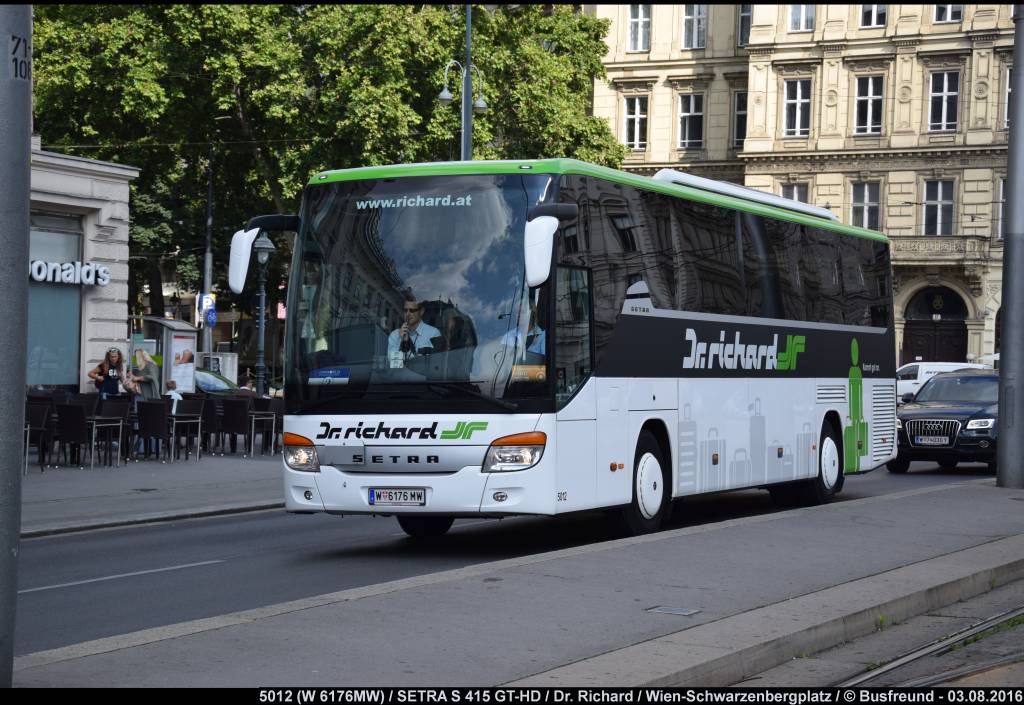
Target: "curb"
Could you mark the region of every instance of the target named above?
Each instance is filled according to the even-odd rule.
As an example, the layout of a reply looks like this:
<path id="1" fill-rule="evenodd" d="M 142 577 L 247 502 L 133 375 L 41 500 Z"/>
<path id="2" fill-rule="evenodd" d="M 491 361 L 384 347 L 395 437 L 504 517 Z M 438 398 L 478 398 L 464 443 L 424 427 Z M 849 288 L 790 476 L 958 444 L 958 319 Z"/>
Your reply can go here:
<path id="1" fill-rule="evenodd" d="M 629 685 L 658 686 L 729 686 L 802 655 L 819 652 L 909 618 L 981 594 L 1024 577 L 1024 534 L 1000 539 L 711 622 L 543 672 L 503 685 L 523 687 L 605 687 Z"/>
<path id="2" fill-rule="evenodd" d="M 20 539 L 28 539 L 87 531 L 167 522 L 176 520 L 202 518 L 238 514 L 285 508 L 283 502 L 252 505 L 233 505 L 149 514 L 120 520 L 108 519 L 81 522 L 71 525 L 59 525 L 20 532 Z"/>

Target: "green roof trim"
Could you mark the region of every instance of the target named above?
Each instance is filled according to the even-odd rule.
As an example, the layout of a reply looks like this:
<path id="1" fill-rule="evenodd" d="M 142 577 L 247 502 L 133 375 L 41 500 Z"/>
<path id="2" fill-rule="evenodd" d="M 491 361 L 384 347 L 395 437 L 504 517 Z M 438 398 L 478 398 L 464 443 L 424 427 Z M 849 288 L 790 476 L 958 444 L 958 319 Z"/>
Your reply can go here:
<path id="1" fill-rule="evenodd" d="M 357 180 L 428 176 L 479 174 L 539 173 L 546 174 L 572 174 L 598 178 L 625 185 L 709 204 L 741 210 L 755 214 L 815 227 L 839 233 L 888 243 L 889 239 L 882 233 L 759 203 L 750 202 L 744 199 L 653 179 L 572 159 L 557 158 L 539 160 L 447 162 L 378 166 L 321 172 L 310 179 L 309 185 Z"/>

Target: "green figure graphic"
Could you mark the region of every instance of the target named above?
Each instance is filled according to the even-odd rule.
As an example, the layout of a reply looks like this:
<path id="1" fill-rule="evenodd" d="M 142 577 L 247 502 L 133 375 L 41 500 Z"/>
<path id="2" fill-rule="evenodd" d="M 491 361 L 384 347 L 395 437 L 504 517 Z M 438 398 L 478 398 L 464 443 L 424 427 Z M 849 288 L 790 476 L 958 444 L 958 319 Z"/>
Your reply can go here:
<path id="1" fill-rule="evenodd" d="M 851 425 L 843 430 L 844 457 L 844 473 L 854 473 L 860 470 L 860 458 L 866 456 L 868 452 L 868 423 L 864 420 L 862 395 L 863 391 L 862 371 L 859 366 L 859 348 L 856 338 L 851 341 L 851 361 L 852 365 L 849 371 L 848 386 L 848 394 Z"/>

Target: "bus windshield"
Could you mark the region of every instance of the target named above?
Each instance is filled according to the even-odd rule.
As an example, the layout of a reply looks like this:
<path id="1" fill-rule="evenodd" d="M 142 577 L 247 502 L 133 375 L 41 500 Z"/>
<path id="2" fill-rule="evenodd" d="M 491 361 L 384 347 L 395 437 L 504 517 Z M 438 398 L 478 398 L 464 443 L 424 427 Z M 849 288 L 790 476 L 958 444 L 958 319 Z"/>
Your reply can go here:
<path id="1" fill-rule="evenodd" d="M 289 413 L 326 413 L 521 412 L 546 410 L 551 403 L 547 322 L 550 307 L 549 284 L 530 289 L 524 279 L 523 236 L 528 208 L 549 198 L 553 180 L 547 174 L 503 174 L 407 177 L 327 183 L 306 188 L 288 299 L 286 397 Z"/>

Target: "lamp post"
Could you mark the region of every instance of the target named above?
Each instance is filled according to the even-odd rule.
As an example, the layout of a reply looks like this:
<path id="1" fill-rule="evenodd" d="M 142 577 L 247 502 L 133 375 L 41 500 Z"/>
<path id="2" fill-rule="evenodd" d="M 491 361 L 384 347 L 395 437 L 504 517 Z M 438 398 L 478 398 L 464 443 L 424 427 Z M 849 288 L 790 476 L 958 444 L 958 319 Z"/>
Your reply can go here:
<path id="1" fill-rule="evenodd" d="M 204 260 L 203 294 L 212 294 L 212 269 L 213 265 L 212 244 L 213 202 L 213 173 L 215 153 L 214 143 L 211 139 L 209 146 L 209 156 L 207 174 L 206 246 Z M 212 331 L 209 325 L 203 324 L 202 351 L 208 354 L 212 353 Z M 217 121 L 229 120 L 232 116 L 218 116 L 213 118 L 215 133 Z M 201 313 L 205 315 L 205 310 Z"/>
<path id="2" fill-rule="evenodd" d="M 472 160 L 472 118 L 473 112 L 481 113 L 486 110 L 487 106 L 482 97 L 483 89 L 483 81 L 480 73 L 476 66 L 472 64 L 471 53 L 472 34 L 471 29 L 471 5 L 466 4 L 466 51 L 464 64 L 454 60 L 449 61 L 445 69 L 444 87 L 436 99 L 441 103 L 447 105 L 454 99 L 448 88 L 448 77 L 451 66 L 455 65 L 459 67 L 462 81 L 462 122 L 461 161 L 467 161 Z M 481 97 L 471 103 L 473 94 L 471 71 L 475 70 L 481 85 Z"/>
<path id="3" fill-rule="evenodd" d="M 258 285 L 259 289 L 257 351 L 256 376 L 256 391 L 259 396 L 263 396 L 265 392 L 266 369 L 264 355 L 265 315 L 265 289 L 267 265 L 270 255 L 276 248 L 267 236 L 262 230 L 253 244 L 253 248 L 256 252 L 258 264 Z"/>

